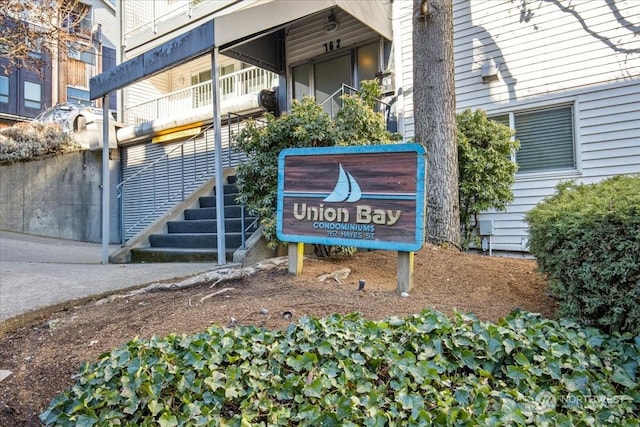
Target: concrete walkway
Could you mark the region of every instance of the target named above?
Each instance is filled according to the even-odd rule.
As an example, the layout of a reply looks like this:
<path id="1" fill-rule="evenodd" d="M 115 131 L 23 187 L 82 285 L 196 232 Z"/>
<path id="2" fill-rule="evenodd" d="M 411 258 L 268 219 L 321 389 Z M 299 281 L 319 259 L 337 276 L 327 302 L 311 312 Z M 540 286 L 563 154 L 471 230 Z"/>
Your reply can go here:
<path id="1" fill-rule="evenodd" d="M 42 315 L 49 311 L 62 308 L 71 301 L 81 300 L 161 280 L 188 276 L 220 268 L 216 263 L 165 263 L 143 264 L 101 264 L 102 246 L 98 244 L 64 240 L 0 231 L 0 333 L 12 324 Z M 113 251 L 119 246 L 113 246 Z"/>

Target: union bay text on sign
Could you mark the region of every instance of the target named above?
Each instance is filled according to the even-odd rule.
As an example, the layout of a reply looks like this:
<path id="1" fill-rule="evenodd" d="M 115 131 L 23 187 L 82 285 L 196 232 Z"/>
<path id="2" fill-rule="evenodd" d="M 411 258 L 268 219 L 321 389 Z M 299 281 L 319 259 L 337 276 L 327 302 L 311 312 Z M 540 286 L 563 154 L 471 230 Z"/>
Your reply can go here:
<path id="1" fill-rule="evenodd" d="M 279 158 L 277 221 L 277 236 L 282 241 L 348 246 L 409 252 L 420 250 L 424 241 L 424 203 L 425 187 L 424 148 L 418 144 L 390 144 L 384 145 L 288 149 L 282 151 Z"/>

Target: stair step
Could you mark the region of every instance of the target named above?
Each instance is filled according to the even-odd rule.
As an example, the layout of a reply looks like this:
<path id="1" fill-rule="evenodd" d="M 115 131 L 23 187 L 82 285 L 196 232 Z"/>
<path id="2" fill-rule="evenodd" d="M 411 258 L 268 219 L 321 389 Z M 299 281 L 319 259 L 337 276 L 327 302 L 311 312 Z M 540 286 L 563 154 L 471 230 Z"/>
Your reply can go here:
<path id="1" fill-rule="evenodd" d="M 197 220 L 169 221 L 167 224 L 169 233 L 213 233 L 217 232 L 217 221 L 214 219 L 201 219 Z M 239 218 L 229 218 L 225 220 L 225 232 L 242 232 L 242 220 Z M 246 229 L 255 222 L 255 218 L 245 218 L 244 227 Z M 248 231 L 252 232 L 257 228 L 257 224 L 254 224 Z"/>
<path id="2" fill-rule="evenodd" d="M 204 208 L 186 209 L 184 212 L 184 216 L 185 220 L 217 219 L 215 207 L 207 207 L 209 208 Z M 236 205 L 234 206 L 226 206 L 224 209 L 224 214 L 225 218 L 240 218 L 242 215 L 242 208 Z"/>
<path id="3" fill-rule="evenodd" d="M 173 234 L 156 234 L 149 236 L 149 242 L 151 247 L 180 248 L 217 249 L 217 233 L 175 233 Z M 238 249 L 242 244 L 242 233 L 226 233 L 225 238 L 225 244 L 226 248 Z"/>
<path id="4" fill-rule="evenodd" d="M 223 191 L 225 195 L 227 194 L 238 193 L 238 188 L 236 184 L 224 184 L 223 187 Z M 214 185 L 213 190 L 214 195 L 216 192 L 216 188 Z"/>
<path id="5" fill-rule="evenodd" d="M 199 198 L 200 208 L 212 207 L 216 207 L 216 196 L 204 196 Z M 240 194 L 236 192 L 237 193 L 224 194 L 224 206 L 230 206 L 237 205 L 236 201 L 236 197 Z"/>
<path id="6" fill-rule="evenodd" d="M 183 248 L 135 248 L 131 250 L 131 262 L 136 263 L 185 262 L 218 262 L 218 251 L 211 249 Z M 234 251 L 231 249 L 227 249 L 225 258 L 229 261 L 232 260 Z"/>

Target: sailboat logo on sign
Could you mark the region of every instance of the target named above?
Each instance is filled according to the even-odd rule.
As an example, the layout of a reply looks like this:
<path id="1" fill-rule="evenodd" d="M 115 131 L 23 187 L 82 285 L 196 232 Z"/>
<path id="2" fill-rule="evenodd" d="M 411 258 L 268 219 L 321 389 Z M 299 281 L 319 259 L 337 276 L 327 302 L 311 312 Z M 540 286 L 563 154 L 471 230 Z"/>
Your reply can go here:
<path id="1" fill-rule="evenodd" d="M 339 174 L 337 182 L 332 192 L 327 197 L 322 200 L 325 202 L 356 202 L 360 200 L 362 195 L 360 187 L 353 176 L 349 173 L 345 172 L 341 164 L 339 164 Z"/>

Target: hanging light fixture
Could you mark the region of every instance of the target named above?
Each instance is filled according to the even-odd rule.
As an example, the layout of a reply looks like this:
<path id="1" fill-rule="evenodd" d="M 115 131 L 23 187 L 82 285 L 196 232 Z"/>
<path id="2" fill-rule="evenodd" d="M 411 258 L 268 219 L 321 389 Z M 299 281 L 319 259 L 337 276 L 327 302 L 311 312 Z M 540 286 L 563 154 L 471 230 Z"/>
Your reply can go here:
<path id="1" fill-rule="evenodd" d="M 326 33 L 330 33 L 334 32 L 339 28 L 339 24 L 336 20 L 334 12 L 332 10 L 325 25 L 324 24 L 324 29 Z"/>

